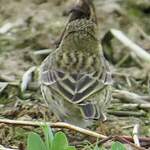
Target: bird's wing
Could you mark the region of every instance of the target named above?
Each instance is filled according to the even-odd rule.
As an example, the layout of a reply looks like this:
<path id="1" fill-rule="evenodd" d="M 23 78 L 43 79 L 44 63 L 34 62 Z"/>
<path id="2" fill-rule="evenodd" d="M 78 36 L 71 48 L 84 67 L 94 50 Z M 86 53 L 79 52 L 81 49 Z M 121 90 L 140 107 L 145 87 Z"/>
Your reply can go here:
<path id="1" fill-rule="evenodd" d="M 61 70 L 55 69 L 52 67 L 50 70 L 47 62 L 45 62 L 43 66 L 42 64 L 41 80 L 42 84 L 54 89 L 56 91 L 65 99 L 72 103 L 77 104 L 79 105 L 82 110 L 83 114 L 88 118 L 94 118 L 95 116 L 99 117 L 98 106 L 91 101 L 88 101 L 88 103 L 85 99 L 97 92 L 103 90 L 109 84 L 111 84 L 111 76 L 109 70 L 105 67 L 107 67 L 105 63 L 103 62 L 104 65 L 102 67 L 100 72 L 87 73 L 83 72 L 79 73 L 67 73 Z"/>
<path id="2" fill-rule="evenodd" d="M 61 71 L 57 69 L 51 68 L 48 65 L 48 61 L 50 64 L 50 58 L 47 58 L 47 59 L 43 64 L 42 66 L 41 79 L 42 84 L 53 87 L 54 84 L 55 90 L 57 89 L 60 94 L 68 100 L 73 103 L 80 103 L 85 99 L 97 91 L 104 88 L 106 85 L 111 84 L 111 75 L 108 69 L 107 70 L 106 62 L 101 62 L 103 63 L 103 67 L 102 65 L 100 72 L 87 73 L 83 72 L 79 73 L 67 73 L 61 70 Z M 103 58 L 100 58 L 104 60 L 101 61 L 105 61 Z"/>
<path id="3" fill-rule="evenodd" d="M 113 83 L 113 82 L 110 69 L 109 64 L 106 59 L 105 59 L 103 55 L 100 55 L 100 59 L 103 67 L 104 69 L 104 73 L 103 71 L 104 77 L 104 83 L 110 85 L 114 84 Z"/>

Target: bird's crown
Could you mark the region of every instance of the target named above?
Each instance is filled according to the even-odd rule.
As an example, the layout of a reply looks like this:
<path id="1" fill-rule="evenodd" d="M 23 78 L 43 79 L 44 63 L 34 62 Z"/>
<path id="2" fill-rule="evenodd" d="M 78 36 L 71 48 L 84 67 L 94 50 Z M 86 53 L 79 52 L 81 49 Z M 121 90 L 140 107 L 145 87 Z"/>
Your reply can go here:
<path id="1" fill-rule="evenodd" d="M 80 31 L 84 31 L 89 33 L 93 35 L 95 35 L 97 30 L 97 26 L 96 25 L 93 21 L 89 19 L 90 20 L 86 19 L 76 19 L 78 20 L 71 21 L 68 25 L 66 29 L 67 33 L 76 32 Z"/>

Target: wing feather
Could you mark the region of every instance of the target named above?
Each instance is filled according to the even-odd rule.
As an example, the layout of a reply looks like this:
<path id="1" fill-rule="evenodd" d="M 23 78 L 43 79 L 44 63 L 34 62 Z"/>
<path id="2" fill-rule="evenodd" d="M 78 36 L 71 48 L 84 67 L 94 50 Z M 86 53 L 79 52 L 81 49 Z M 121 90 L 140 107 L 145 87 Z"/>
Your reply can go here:
<path id="1" fill-rule="evenodd" d="M 105 83 L 99 79 L 99 77 L 96 78 L 91 75 L 85 74 L 84 73 L 80 74 L 66 74 L 65 72 L 55 71 L 50 70 L 42 73 L 42 78 L 41 76 L 42 82 L 42 84 L 48 85 L 53 87 L 54 86 L 56 91 L 58 88 L 58 92 L 68 100 L 73 103 L 81 103 L 85 99 L 96 92 L 105 87 Z"/>
<path id="2" fill-rule="evenodd" d="M 63 98 L 72 103 L 77 104 L 78 104 L 81 110 L 81 111 L 85 118 L 90 118 L 97 119 L 100 117 L 100 113 L 98 105 L 93 102 L 95 101 L 83 101 L 93 94 L 104 89 L 108 85 L 112 84 L 111 74 L 110 73 L 108 65 L 105 59 L 101 58 L 103 64 L 100 71 L 98 72 L 96 71 L 92 73 L 83 73 L 85 72 L 77 73 L 67 73 L 64 71 L 48 66 L 45 62 L 41 70 L 41 83 L 51 88 L 61 95 Z M 50 64 L 50 61 L 48 57 L 48 61 Z"/>

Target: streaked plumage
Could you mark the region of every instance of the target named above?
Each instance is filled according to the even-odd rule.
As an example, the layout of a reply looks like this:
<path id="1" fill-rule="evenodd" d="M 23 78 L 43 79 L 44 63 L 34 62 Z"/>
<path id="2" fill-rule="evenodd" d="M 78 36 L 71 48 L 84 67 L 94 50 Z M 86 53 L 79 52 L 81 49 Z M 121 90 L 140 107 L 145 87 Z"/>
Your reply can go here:
<path id="1" fill-rule="evenodd" d="M 92 124 L 94 120 L 104 120 L 104 111 L 106 107 L 110 101 L 111 97 L 111 92 L 110 88 L 111 82 L 111 76 L 109 70 L 108 65 L 103 56 L 103 53 L 97 38 L 97 26 L 93 21 L 85 19 L 71 21 L 67 26 L 62 40 L 58 48 L 45 59 L 41 66 L 41 71 L 40 76 L 42 93 L 44 97 L 50 108 L 59 119 L 82 127 L 88 126 Z"/>

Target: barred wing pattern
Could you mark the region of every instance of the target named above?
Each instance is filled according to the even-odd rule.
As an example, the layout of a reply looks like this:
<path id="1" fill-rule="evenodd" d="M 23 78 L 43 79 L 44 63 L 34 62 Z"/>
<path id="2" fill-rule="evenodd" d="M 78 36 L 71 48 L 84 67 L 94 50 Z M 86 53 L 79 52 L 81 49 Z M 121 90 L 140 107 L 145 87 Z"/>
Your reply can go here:
<path id="1" fill-rule="evenodd" d="M 107 70 L 105 65 L 101 68 L 101 72 L 96 72 L 89 74 L 87 74 L 83 72 L 76 74 L 78 73 L 66 73 L 66 72 L 55 69 L 52 66 L 51 70 L 47 65 L 46 62 L 44 66 L 42 66 L 41 79 L 42 84 L 47 86 L 48 88 L 49 86 L 49 90 L 53 90 L 59 94 L 63 99 L 74 105 L 76 105 L 80 108 L 81 112 L 85 118 L 90 119 L 99 119 L 101 114 L 100 113 L 101 111 L 99 105 L 102 105 L 103 103 L 107 103 L 107 100 L 109 100 L 108 95 L 109 90 L 105 90 L 110 83 L 111 85 L 111 76 L 109 72 L 105 70 Z M 98 93 L 102 92 L 100 91 L 104 92 L 104 98 L 102 104 L 98 104 L 98 102 L 96 102 L 101 100 L 94 100 L 91 95 L 95 95 L 97 94 L 97 99 L 101 99 L 100 98 Z"/>

